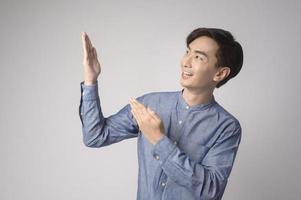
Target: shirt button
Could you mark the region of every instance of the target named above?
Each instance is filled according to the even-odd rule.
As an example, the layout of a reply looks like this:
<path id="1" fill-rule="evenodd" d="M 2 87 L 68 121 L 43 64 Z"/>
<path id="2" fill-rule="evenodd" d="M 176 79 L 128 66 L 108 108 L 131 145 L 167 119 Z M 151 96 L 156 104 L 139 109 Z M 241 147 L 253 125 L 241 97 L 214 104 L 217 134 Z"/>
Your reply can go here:
<path id="1" fill-rule="evenodd" d="M 82 95 L 85 95 L 85 92 L 83 90 Z"/>
<path id="2" fill-rule="evenodd" d="M 161 185 L 163 187 L 167 186 L 166 185 L 166 183 L 162 182 Z"/>
<path id="3" fill-rule="evenodd" d="M 186 109 L 189 109 L 189 106 L 186 106 Z"/>
<path id="4" fill-rule="evenodd" d="M 182 124 L 182 120 L 181 120 L 177 123 Z"/>
<path id="5" fill-rule="evenodd" d="M 155 155 L 155 159 L 158 160 L 160 159 L 160 156 L 159 155 Z"/>
<path id="6" fill-rule="evenodd" d="M 177 141 L 174 141 L 174 144 L 177 145 Z"/>

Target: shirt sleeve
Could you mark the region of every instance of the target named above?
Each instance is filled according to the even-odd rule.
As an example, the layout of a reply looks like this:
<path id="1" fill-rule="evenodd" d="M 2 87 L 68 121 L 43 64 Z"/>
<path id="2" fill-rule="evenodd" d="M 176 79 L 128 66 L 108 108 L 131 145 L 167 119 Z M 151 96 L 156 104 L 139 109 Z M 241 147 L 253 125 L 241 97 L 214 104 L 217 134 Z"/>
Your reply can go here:
<path id="1" fill-rule="evenodd" d="M 79 108 L 79 114 L 82 125 L 83 141 L 86 146 L 95 148 L 109 145 L 130 138 L 137 137 L 139 129 L 137 123 L 133 117 L 130 111 L 130 105 L 128 104 L 122 108 L 119 112 L 108 117 L 104 117 L 102 111 L 98 91 L 98 82 L 93 85 L 84 85 L 84 81 L 80 83 L 81 89 L 81 96 Z M 136 99 L 142 100 L 143 96 Z"/>
<path id="2" fill-rule="evenodd" d="M 154 145 L 153 152 L 154 159 L 158 161 L 164 172 L 170 179 L 180 185 L 188 188 L 195 193 L 196 199 L 215 199 L 223 193 L 227 183 L 227 180 L 230 174 L 233 165 L 241 138 L 241 128 L 239 124 L 233 131 L 233 129 L 224 132 L 210 149 L 204 158 L 201 162 L 197 162 L 191 159 L 172 142 L 168 137 L 164 136 L 158 143 Z"/>

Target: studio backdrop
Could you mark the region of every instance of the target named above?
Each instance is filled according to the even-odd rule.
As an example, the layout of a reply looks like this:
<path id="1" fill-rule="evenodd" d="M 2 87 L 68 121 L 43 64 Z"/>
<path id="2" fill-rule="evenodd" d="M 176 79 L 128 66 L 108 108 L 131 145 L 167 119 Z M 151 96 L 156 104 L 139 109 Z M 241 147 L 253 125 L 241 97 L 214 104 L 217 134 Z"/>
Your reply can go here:
<path id="1" fill-rule="evenodd" d="M 192 0 L 132 1 L 102 0 L 72 1 L 2 0 L 0 4 L 0 89 L 1 93 L 0 106 L 0 200 L 48 200 L 59 199 L 78 200 L 121 199 L 132 200 L 136 198 L 138 165 L 137 160 L 137 139 L 133 138 L 107 147 L 96 149 L 86 147 L 83 143 L 78 107 L 80 102 L 80 83 L 83 79 L 81 31 L 87 32 L 97 50 L 102 68 L 102 72 L 98 80 L 100 99 L 104 115 L 109 116 L 117 112 L 128 103 L 129 99 L 151 92 L 180 90 L 180 61 L 186 50 L 185 38 L 196 27 L 215 27 L 229 30 L 242 45 L 244 50 L 244 64 L 240 73 L 214 93 L 216 100 L 240 121 L 242 128 L 242 139 L 223 199 L 228 200 L 296 200 L 300 198 L 301 159 L 299 153 L 301 144 L 300 133 L 301 128 L 300 101 L 300 54 L 301 50 L 300 1 L 242 0 Z"/>

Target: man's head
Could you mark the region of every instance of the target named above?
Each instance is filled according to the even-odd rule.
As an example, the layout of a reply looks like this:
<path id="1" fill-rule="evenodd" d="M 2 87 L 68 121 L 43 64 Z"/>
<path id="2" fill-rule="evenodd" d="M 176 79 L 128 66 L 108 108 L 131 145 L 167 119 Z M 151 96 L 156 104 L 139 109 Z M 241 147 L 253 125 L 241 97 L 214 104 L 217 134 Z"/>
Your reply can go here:
<path id="1" fill-rule="evenodd" d="M 236 41 L 230 32 L 221 29 L 211 28 L 198 28 L 191 32 L 186 39 L 187 49 L 186 54 L 182 57 L 181 67 L 183 72 L 181 78 L 181 83 L 183 87 L 205 90 L 218 88 L 237 75 L 241 69 L 243 62 L 243 53 L 241 45 Z"/>

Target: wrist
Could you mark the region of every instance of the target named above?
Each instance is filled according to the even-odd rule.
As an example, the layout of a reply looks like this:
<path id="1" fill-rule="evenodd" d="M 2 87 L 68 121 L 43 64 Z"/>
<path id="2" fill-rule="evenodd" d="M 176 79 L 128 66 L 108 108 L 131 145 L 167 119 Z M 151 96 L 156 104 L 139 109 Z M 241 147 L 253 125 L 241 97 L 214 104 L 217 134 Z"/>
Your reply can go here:
<path id="1" fill-rule="evenodd" d="M 153 142 L 152 142 L 154 146 L 157 142 L 159 142 L 163 137 L 165 135 L 160 132 L 159 134 L 155 134 L 157 135 L 153 138 Z"/>
<path id="2" fill-rule="evenodd" d="M 91 86 L 91 85 L 95 85 L 97 82 L 97 80 L 84 80 L 84 85 Z"/>

